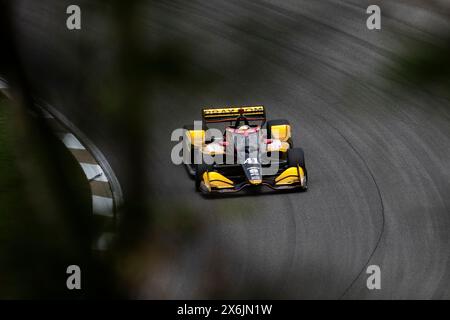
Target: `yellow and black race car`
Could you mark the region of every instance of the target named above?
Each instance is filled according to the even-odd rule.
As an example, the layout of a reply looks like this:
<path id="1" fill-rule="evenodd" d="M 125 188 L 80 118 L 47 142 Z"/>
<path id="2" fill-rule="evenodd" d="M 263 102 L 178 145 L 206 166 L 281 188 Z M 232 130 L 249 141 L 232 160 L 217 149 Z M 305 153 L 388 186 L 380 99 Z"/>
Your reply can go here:
<path id="1" fill-rule="evenodd" d="M 271 120 L 266 122 L 266 114 L 264 106 L 243 106 L 239 107 L 209 108 L 202 110 L 202 122 L 195 126 L 184 126 L 184 134 L 183 161 L 188 171 L 195 179 L 196 189 L 204 193 L 221 193 L 236 192 L 245 188 L 260 189 L 264 186 L 276 190 L 307 190 L 307 171 L 305 166 L 304 153 L 301 148 L 293 148 L 293 143 L 291 137 L 291 126 L 287 120 Z M 217 127 L 222 124 L 222 128 L 211 128 L 212 123 Z"/>

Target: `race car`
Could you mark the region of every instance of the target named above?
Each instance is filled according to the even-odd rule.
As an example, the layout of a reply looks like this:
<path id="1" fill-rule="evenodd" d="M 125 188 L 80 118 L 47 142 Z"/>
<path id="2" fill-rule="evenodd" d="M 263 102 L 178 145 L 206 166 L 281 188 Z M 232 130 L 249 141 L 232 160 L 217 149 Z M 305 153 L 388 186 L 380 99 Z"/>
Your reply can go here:
<path id="1" fill-rule="evenodd" d="M 264 186 L 274 190 L 292 190 L 307 191 L 307 173 L 304 156 L 304 151 L 300 148 L 294 148 L 291 136 L 291 126 L 287 120 L 274 120 L 266 121 L 265 106 L 239 106 L 237 107 L 209 108 L 202 109 L 202 120 L 199 125 L 184 125 L 184 134 L 183 161 L 189 173 L 195 180 L 195 189 L 205 194 L 238 192 L 245 188 L 256 190 L 261 190 Z M 222 124 L 223 129 L 211 128 Z"/>

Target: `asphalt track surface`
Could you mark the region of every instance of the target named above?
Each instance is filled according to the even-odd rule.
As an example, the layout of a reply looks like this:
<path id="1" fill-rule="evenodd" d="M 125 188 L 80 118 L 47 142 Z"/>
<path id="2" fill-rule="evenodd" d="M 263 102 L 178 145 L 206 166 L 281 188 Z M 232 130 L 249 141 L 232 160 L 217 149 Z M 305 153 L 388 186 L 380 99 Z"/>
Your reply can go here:
<path id="1" fill-rule="evenodd" d="M 161 120 L 149 129 L 153 138 L 145 153 L 151 168 L 147 178 L 158 201 L 154 206 L 168 214 L 175 214 L 181 208 L 197 215 L 207 228 L 182 257 L 175 260 L 169 273 L 173 276 L 158 281 L 170 298 L 202 298 L 207 281 L 221 281 L 233 288 L 228 297 L 320 298 L 390 299 L 394 298 L 435 299 L 450 298 L 450 109 L 448 100 L 412 84 L 396 87 L 385 71 L 394 70 L 401 50 L 405 50 L 411 42 L 425 43 L 441 41 L 439 31 L 449 30 L 449 20 L 419 2 L 381 2 L 383 13 L 382 30 L 372 32 L 365 28 L 365 10 L 370 3 L 365 1 L 161 1 L 143 8 L 136 20 L 148 39 L 166 38 L 188 42 L 195 54 L 196 67 L 217 76 L 221 84 L 203 91 L 195 90 L 176 91 L 169 85 L 162 86 L 153 104 Z M 201 106 L 265 104 L 270 119 L 286 118 L 292 122 L 294 143 L 304 148 L 309 176 L 309 190 L 305 193 L 250 195 L 213 199 L 206 199 L 197 194 L 183 167 L 173 165 L 170 160 L 172 130 L 199 118 Z M 70 60 L 76 60 L 76 51 L 62 45 L 51 34 L 65 18 L 58 18 L 58 10 L 64 10 L 64 3 L 50 9 L 42 2 L 24 5 L 19 5 L 23 36 L 23 51 L 28 52 L 30 67 L 37 60 L 42 71 L 63 61 L 61 77 L 71 77 L 78 71 L 70 69 Z M 105 154 L 120 179 L 123 163 L 106 135 L 91 128 L 87 134 Z M 74 103 L 55 93 L 53 100 L 61 110 L 80 127 L 83 110 L 73 107 Z M 366 287 L 366 267 L 373 264 L 380 266 L 382 274 L 382 289 L 370 291 Z M 215 265 L 210 259 L 220 252 L 221 277 L 205 279 Z M 143 284 L 140 297 L 153 297 Z M 88 30 L 96 34 L 95 26 L 88 26 Z"/>

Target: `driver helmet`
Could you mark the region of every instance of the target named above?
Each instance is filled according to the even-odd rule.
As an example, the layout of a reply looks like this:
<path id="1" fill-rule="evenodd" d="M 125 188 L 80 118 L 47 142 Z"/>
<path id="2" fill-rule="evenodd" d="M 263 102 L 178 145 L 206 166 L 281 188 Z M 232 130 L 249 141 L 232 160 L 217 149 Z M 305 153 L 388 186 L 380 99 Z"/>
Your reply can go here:
<path id="1" fill-rule="evenodd" d="M 239 131 L 240 130 L 244 131 L 250 129 L 250 126 L 248 125 L 243 125 L 239 127 Z"/>

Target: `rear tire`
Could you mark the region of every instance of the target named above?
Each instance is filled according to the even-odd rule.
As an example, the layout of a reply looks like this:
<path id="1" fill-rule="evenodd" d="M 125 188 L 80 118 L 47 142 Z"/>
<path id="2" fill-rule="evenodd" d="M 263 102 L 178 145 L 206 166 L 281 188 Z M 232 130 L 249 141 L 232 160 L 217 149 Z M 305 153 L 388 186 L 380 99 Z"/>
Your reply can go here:
<path id="1" fill-rule="evenodd" d="M 270 120 L 266 122 L 267 133 L 267 137 L 268 139 L 272 139 L 271 132 L 271 127 L 277 125 L 290 125 L 289 121 L 284 119 L 278 119 L 276 120 Z M 291 150 L 294 146 L 293 143 L 292 138 L 290 138 L 285 142 L 289 143 L 290 148 Z"/>
<path id="2" fill-rule="evenodd" d="M 189 149 L 189 153 L 188 158 L 190 159 L 191 165 L 195 163 L 195 153 L 199 151 L 197 149 L 193 144 L 189 144 L 191 145 L 186 146 L 186 149 Z M 194 125 L 185 125 L 184 124 L 183 129 L 188 130 L 194 130 Z M 203 130 L 205 130 L 208 128 L 203 127 Z M 184 140 L 184 137 L 183 138 Z M 184 158 L 184 155 L 183 156 Z"/>
<path id="3" fill-rule="evenodd" d="M 267 137 L 270 139 L 272 138 L 271 135 L 271 127 L 277 125 L 290 125 L 289 121 L 284 119 L 278 119 L 276 120 L 270 120 L 266 122 L 267 133 Z"/>

